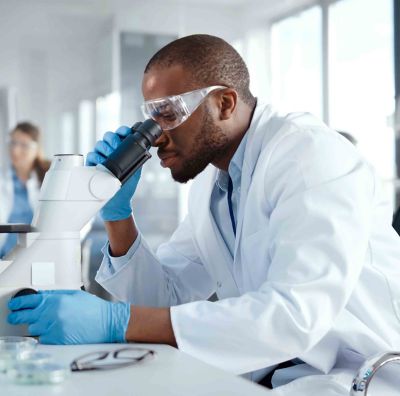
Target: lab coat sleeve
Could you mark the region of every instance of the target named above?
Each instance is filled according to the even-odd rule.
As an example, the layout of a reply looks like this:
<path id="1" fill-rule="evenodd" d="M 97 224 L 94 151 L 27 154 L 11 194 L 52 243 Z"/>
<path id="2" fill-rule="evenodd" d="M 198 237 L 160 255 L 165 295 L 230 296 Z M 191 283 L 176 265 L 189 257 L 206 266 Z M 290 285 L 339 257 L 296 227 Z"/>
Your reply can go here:
<path id="1" fill-rule="evenodd" d="M 354 148 L 330 131 L 316 132 L 312 130 L 299 130 L 285 135 L 270 152 L 270 157 L 260 156 L 259 162 L 268 164 L 262 172 L 256 169 L 252 182 L 264 183 L 265 204 L 258 216 L 265 216 L 265 225 L 242 241 L 243 245 L 249 242 L 249 267 L 257 258 L 257 250 L 266 248 L 271 261 L 265 272 L 265 281 L 258 290 L 248 292 L 239 297 L 225 299 L 217 302 L 198 302 L 172 307 L 171 316 L 175 336 L 180 349 L 206 362 L 237 374 L 253 371 L 298 357 L 315 346 L 331 328 L 335 320 L 346 305 L 358 279 L 364 261 L 368 255 L 368 245 L 374 189 L 374 180 L 371 169 L 355 152 Z"/>
<path id="2" fill-rule="evenodd" d="M 97 275 L 96 279 L 102 286 L 118 300 L 129 302 L 133 304 L 158 307 L 164 307 L 207 298 L 213 293 L 214 285 L 202 264 L 198 256 L 192 240 L 192 236 L 188 219 L 185 219 L 180 225 L 168 242 L 160 246 L 156 254 L 153 253 L 142 236 L 132 247 L 125 258 L 114 268 L 106 253 Z"/>
<path id="3" fill-rule="evenodd" d="M 103 257 L 102 263 L 98 272 L 96 276 L 96 282 L 101 283 L 107 279 L 126 265 L 133 257 L 136 251 L 141 243 L 142 237 L 141 233 L 139 233 L 136 239 L 129 249 L 127 253 L 123 256 L 113 257 L 110 252 L 110 246 L 108 240 L 102 249 Z"/>

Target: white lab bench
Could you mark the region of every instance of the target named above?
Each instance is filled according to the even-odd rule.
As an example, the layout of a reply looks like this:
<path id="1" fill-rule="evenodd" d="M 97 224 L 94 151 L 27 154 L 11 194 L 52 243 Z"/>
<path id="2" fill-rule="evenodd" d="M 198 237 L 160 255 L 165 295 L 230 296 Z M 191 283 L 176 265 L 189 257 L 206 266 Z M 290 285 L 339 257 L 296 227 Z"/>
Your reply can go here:
<path id="1" fill-rule="evenodd" d="M 227 395 L 232 396 L 254 396 L 270 394 L 269 390 L 242 378 L 233 375 L 208 365 L 176 349 L 166 345 L 153 345 L 141 344 L 137 346 L 155 350 L 157 356 L 129 367 L 103 371 L 73 372 L 67 380 L 57 385 L 19 385 L 11 383 L 4 375 L 0 375 L 0 395 L 9 396 L 60 396 L 65 395 L 72 396 L 76 395 L 89 396 L 143 396 L 163 395 L 186 396 L 198 396 L 202 395 L 221 396 Z M 37 346 L 39 351 L 52 354 L 56 362 L 68 364 L 77 357 L 89 352 L 110 350 L 121 348 L 121 344 L 99 344 L 95 345 L 80 345 L 64 346 L 42 345 Z"/>

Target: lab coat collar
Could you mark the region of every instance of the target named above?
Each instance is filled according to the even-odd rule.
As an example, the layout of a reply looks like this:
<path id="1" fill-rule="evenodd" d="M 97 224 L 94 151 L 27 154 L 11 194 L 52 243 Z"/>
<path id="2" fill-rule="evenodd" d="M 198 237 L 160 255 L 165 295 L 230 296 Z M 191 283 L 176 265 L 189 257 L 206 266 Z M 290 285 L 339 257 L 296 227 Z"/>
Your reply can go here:
<path id="1" fill-rule="evenodd" d="M 247 134 L 246 132 L 231 160 L 229 165 L 228 172 L 222 170 L 218 170 L 217 175 L 217 179 L 216 183 L 218 187 L 226 193 L 228 188 L 228 174 L 233 182 L 234 189 L 240 185 L 241 179 L 241 175 L 245 150 L 247 141 Z"/>
<path id="2" fill-rule="evenodd" d="M 269 140 L 266 136 L 267 132 L 264 128 L 258 128 L 262 120 L 262 125 L 266 124 L 268 118 L 272 117 L 273 111 L 271 106 L 266 104 L 258 103 L 254 111 L 250 127 L 246 133 L 247 139 L 243 160 L 241 178 L 240 201 L 238 210 L 234 256 L 235 258 L 237 255 L 237 251 L 241 237 L 244 210 L 247 198 L 247 193 L 249 189 L 253 173 L 262 148 L 265 144 L 265 140 Z"/>
<path id="3" fill-rule="evenodd" d="M 11 210 L 13 205 L 14 197 L 13 175 L 15 172 L 10 165 L 8 167 L 0 169 L 0 173 L 2 180 L 0 184 L 1 201 L 0 208 L 0 223 L 6 223 Z M 39 197 L 40 187 L 40 183 L 38 178 L 36 172 L 32 171 L 30 177 L 26 182 L 26 186 L 28 193 L 28 197 L 30 205 L 34 211 L 37 206 Z"/>

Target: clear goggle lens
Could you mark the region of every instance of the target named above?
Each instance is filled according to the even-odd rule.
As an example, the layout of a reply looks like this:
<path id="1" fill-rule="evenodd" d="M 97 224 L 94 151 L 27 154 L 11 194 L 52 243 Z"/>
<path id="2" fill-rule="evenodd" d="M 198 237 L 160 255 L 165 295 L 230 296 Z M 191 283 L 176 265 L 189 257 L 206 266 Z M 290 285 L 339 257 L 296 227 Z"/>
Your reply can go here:
<path id="1" fill-rule="evenodd" d="M 225 86 L 212 86 L 192 91 L 179 95 L 170 96 L 162 98 L 146 101 L 141 107 L 143 114 L 146 118 L 151 118 L 158 123 L 163 130 L 167 130 L 174 129 L 188 119 L 189 117 L 198 107 L 204 100 L 209 93 L 213 91 L 226 88 Z"/>

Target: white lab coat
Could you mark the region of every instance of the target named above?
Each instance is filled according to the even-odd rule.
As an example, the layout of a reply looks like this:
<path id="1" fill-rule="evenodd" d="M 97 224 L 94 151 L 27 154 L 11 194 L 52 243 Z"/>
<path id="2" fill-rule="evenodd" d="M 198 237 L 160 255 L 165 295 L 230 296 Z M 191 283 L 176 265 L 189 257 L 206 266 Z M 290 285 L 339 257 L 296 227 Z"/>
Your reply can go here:
<path id="1" fill-rule="evenodd" d="M 10 167 L 6 167 L 4 168 L 0 168 L 0 224 L 6 224 L 13 208 L 14 196 L 14 189 L 12 177 L 12 172 Z M 38 202 L 40 187 L 39 181 L 37 177 L 36 172 L 32 172 L 30 177 L 26 183 L 28 194 L 29 203 L 33 211 L 34 211 L 37 206 Z M 6 234 L 0 234 L 0 247 L 2 246 L 6 238 Z"/>
<path id="2" fill-rule="evenodd" d="M 157 255 L 152 254 L 144 241 L 140 243 L 131 260 L 112 274 L 105 257 L 96 279 L 116 298 L 140 305 L 157 306 L 171 306 L 171 320 L 179 349 L 206 362 L 237 374 L 252 372 L 298 357 L 315 373 L 328 373 L 334 368 L 360 365 L 363 359 L 379 351 L 400 349 L 400 240 L 391 226 L 392 211 L 379 179 L 372 168 L 349 142 L 309 114 L 291 114 L 279 117 L 270 106 L 258 105 L 249 130 L 243 165 L 234 260 L 230 255 L 210 212 L 210 195 L 216 179 L 216 169 L 210 166 L 196 178 L 190 191 L 188 215 L 169 241 L 158 249 Z M 215 291 L 220 299 L 216 302 L 204 301 Z"/>

